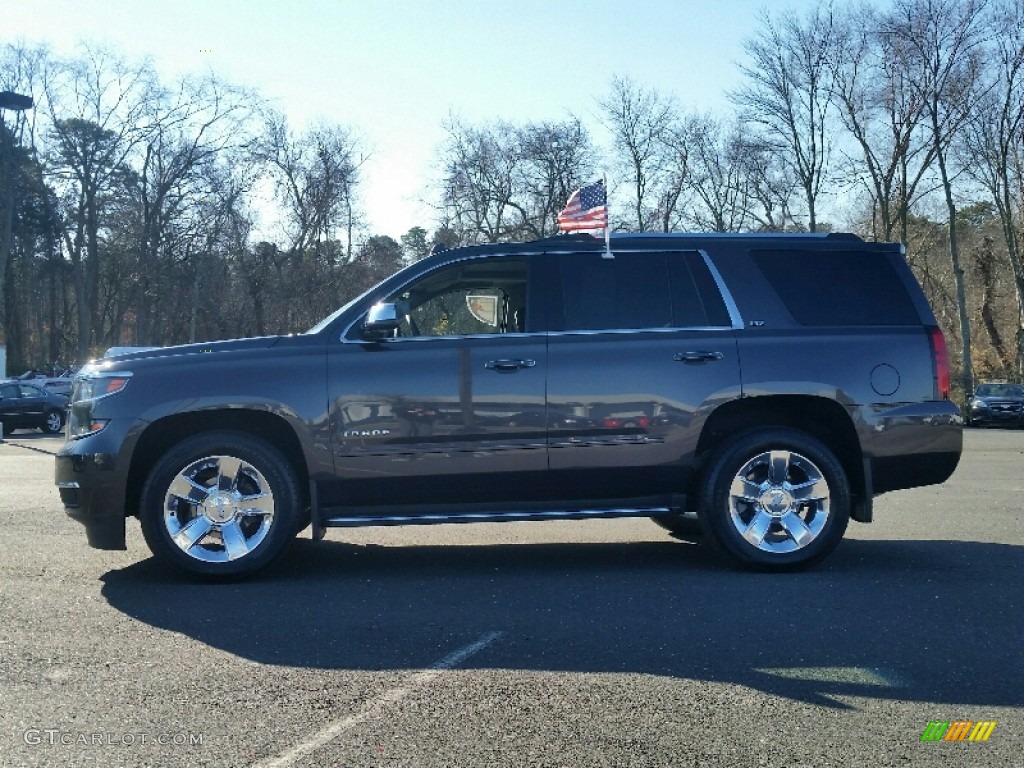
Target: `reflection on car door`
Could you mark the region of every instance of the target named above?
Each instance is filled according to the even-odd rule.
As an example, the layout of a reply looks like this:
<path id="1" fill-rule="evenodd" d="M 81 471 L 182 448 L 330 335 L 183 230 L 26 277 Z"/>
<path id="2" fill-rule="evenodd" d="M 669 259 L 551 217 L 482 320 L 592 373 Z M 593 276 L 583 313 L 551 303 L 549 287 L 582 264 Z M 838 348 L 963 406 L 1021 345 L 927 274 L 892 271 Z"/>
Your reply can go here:
<path id="1" fill-rule="evenodd" d="M 360 341 L 357 328 L 329 355 L 330 424 L 338 483 L 321 500 L 325 506 L 361 506 L 377 504 L 387 488 L 387 499 L 403 498 L 408 504 L 510 500 L 532 493 L 540 476 L 546 472 L 545 382 L 547 355 L 545 334 L 529 331 L 527 259 L 490 258 L 475 264 L 462 264 L 437 270 L 390 299 L 407 313 L 398 337 L 376 342 Z"/>
<path id="2" fill-rule="evenodd" d="M 604 259 L 598 252 L 552 256 L 549 277 L 551 331 L 548 362 L 549 456 L 552 480 L 566 497 L 599 495 L 611 498 L 634 496 L 636 487 L 650 488 L 651 495 L 661 495 L 683 485 L 689 472 L 704 417 L 715 403 L 739 396 L 740 375 L 734 324 L 707 262 L 701 253 L 616 252 L 613 259 Z M 647 474 L 647 482 L 638 482 L 637 472 Z"/>

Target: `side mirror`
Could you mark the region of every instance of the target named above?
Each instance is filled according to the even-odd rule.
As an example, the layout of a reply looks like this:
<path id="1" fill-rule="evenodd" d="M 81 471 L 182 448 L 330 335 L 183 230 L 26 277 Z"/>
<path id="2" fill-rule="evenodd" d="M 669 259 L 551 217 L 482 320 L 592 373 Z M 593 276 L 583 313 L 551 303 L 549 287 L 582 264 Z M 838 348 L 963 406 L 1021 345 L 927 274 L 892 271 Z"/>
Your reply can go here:
<path id="1" fill-rule="evenodd" d="M 370 340 L 379 340 L 393 336 L 395 331 L 399 328 L 400 320 L 396 305 L 392 303 L 377 303 L 371 307 L 361 328 L 363 338 Z"/>

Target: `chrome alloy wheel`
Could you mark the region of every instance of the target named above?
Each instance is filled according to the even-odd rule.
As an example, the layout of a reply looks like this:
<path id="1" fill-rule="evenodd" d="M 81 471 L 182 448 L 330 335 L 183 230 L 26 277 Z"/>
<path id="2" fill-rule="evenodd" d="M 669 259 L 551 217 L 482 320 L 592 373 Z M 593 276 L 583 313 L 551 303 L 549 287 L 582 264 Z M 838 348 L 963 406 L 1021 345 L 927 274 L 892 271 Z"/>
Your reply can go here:
<path id="1" fill-rule="evenodd" d="M 746 542 L 764 552 L 775 554 L 794 552 L 810 545 L 824 529 L 830 514 L 830 488 L 821 470 L 808 457 L 786 450 L 773 450 L 758 454 L 745 463 L 732 480 L 729 493 L 729 511 L 732 524 Z"/>
<path id="2" fill-rule="evenodd" d="M 166 491 L 163 506 L 163 522 L 174 544 L 189 557 L 205 562 L 227 562 L 245 557 L 264 541 L 272 525 L 275 513 L 275 500 L 267 480 L 259 470 L 240 459 L 230 456 L 220 455 L 201 458 L 188 465 L 175 476 Z"/>

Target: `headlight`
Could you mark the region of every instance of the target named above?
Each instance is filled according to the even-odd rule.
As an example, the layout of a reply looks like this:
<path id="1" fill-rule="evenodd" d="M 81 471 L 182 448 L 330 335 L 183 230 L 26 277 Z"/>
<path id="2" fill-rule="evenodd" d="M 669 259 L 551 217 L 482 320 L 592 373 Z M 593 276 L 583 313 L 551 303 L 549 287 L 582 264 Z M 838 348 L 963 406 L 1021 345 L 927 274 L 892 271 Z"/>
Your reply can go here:
<path id="1" fill-rule="evenodd" d="M 72 403 L 85 400 L 94 400 L 116 394 L 124 389 L 128 384 L 132 375 L 129 371 L 116 373 L 89 375 L 75 380 L 71 398 Z"/>
<path id="2" fill-rule="evenodd" d="M 98 401 L 122 392 L 132 379 L 132 372 L 123 372 L 87 370 L 76 378 L 71 397 L 67 427 L 68 439 L 75 439 L 98 433 L 105 428 L 109 420 L 93 417 L 94 406 Z"/>

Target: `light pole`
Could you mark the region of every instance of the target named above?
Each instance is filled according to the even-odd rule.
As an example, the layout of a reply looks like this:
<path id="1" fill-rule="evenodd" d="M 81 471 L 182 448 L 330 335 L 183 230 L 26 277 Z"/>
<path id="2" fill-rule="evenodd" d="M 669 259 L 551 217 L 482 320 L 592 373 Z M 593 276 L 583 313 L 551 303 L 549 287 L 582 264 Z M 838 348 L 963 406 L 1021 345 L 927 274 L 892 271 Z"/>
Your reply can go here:
<path id="1" fill-rule="evenodd" d="M 0 166 L 6 194 L 0 236 L 0 316 L 3 320 L 3 326 L 6 331 L 6 292 L 5 279 L 12 241 L 15 204 L 17 175 L 14 160 L 15 134 L 10 130 L 10 143 L 6 134 L 7 128 L 0 112 Z M 10 91 L 2 91 L 0 95 L 0 110 L 23 111 L 33 107 L 33 98 Z"/>

